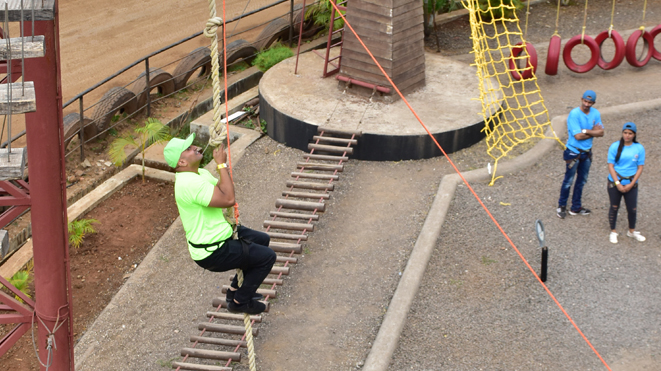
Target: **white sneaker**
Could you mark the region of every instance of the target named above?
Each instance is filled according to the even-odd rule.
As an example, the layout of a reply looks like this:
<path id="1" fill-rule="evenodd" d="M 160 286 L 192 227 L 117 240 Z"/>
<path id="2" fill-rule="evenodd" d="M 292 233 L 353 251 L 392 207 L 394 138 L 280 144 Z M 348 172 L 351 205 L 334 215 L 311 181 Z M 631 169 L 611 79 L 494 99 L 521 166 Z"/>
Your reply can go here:
<path id="1" fill-rule="evenodd" d="M 641 234 L 639 231 L 635 231 L 632 233 L 629 231 L 627 231 L 627 236 L 635 239 L 641 242 L 646 240 L 647 239 L 643 236 Z"/>
<path id="2" fill-rule="evenodd" d="M 618 243 L 618 233 L 614 232 L 610 232 L 609 239 L 610 242 L 614 244 Z"/>

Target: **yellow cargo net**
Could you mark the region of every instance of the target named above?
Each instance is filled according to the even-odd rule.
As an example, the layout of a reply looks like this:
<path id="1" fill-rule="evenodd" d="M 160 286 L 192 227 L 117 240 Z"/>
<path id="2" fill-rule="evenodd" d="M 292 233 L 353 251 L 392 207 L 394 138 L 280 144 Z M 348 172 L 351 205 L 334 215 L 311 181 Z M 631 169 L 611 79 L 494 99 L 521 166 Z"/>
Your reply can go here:
<path id="1" fill-rule="evenodd" d="M 551 125 L 548 111 L 546 107 L 532 66 L 529 61 L 524 39 L 514 7 L 509 0 L 491 0 L 483 2 L 482 9 L 476 0 L 464 0 L 462 5 L 470 11 L 471 35 L 479 83 L 480 97 L 485 125 L 487 152 L 495 161 L 490 186 L 501 176 L 496 176 L 497 162 L 507 155 L 515 146 L 535 138 L 547 138 L 545 132 Z M 536 58 L 536 53 L 531 51 L 531 60 Z M 560 142 L 554 131 L 552 137 Z M 510 57 L 515 50 L 512 62 Z"/>

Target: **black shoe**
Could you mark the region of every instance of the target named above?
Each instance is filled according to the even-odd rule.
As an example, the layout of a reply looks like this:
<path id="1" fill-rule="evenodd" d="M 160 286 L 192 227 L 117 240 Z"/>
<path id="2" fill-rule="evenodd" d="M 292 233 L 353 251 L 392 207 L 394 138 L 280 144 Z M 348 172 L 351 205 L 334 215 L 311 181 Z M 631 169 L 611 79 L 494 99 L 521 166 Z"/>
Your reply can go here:
<path id="1" fill-rule="evenodd" d="M 566 206 L 559 206 L 557 209 L 557 215 L 560 219 L 564 219 L 566 216 Z"/>
<path id="2" fill-rule="evenodd" d="M 228 303 L 234 300 L 235 295 L 236 291 L 231 291 L 233 290 L 228 289 L 226 293 L 226 300 Z M 263 300 L 264 298 L 264 296 L 260 294 L 256 293 L 255 293 L 252 298 L 252 300 Z"/>
<path id="3" fill-rule="evenodd" d="M 581 206 L 581 208 L 575 211 L 570 209 L 569 212 L 569 214 L 573 216 L 577 215 L 581 215 L 585 216 L 590 215 L 591 211 L 589 209 L 583 208 Z"/>
<path id="4" fill-rule="evenodd" d="M 251 300 L 250 302 L 243 304 L 237 304 L 236 302 L 232 301 L 228 303 L 228 308 L 227 308 L 230 313 L 239 313 L 254 314 L 252 315 L 263 313 L 266 309 L 266 305 L 260 301 Z"/>

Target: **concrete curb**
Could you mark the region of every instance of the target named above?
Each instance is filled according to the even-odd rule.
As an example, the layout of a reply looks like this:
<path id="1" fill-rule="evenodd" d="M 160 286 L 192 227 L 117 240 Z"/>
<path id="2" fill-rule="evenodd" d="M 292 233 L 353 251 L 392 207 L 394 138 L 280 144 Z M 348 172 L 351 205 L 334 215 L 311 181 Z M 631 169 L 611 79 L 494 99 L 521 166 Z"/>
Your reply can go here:
<path id="1" fill-rule="evenodd" d="M 367 371 L 383 371 L 387 370 L 398 343 L 399 338 L 406 323 L 406 319 L 423 277 L 427 266 L 458 185 L 463 181 L 458 173 L 454 173 L 443 177 L 432 205 L 386 313 L 378 333 L 366 360 L 363 369 Z M 524 169 L 534 164 L 553 149 L 557 142 L 555 139 L 543 139 L 530 150 L 512 160 L 501 164 L 498 169 L 498 173 L 503 175 L 513 173 Z M 661 107 L 661 98 L 649 101 L 633 103 L 599 109 L 602 115 L 620 114 L 642 110 L 648 110 Z M 565 122 L 567 115 L 555 116 L 551 121 L 551 126 L 545 135 L 553 138 L 553 130 L 559 138 L 564 138 L 566 134 L 566 127 Z M 463 173 L 464 179 L 468 182 L 488 181 L 491 177 L 487 169 L 483 168 Z"/>

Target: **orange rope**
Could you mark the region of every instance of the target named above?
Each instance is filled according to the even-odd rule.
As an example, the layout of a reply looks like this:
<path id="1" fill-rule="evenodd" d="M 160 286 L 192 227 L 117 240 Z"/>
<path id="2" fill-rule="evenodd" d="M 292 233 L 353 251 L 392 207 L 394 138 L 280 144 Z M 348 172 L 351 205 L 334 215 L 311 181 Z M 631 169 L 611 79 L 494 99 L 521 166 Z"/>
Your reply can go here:
<path id="1" fill-rule="evenodd" d="M 347 20 L 333 1 L 328 2 L 334 7 L 351 31 L 372 59 L 381 72 L 395 90 L 436 145 L 447 159 L 455 171 L 460 177 L 488 215 L 519 256 L 524 263 L 535 277 L 562 312 L 601 361 L 608 370 L 612 371 L 608 365 L 563 307 L 547 287 L 541 280 L 534 270 L 526 260 L 518 249 L 482 201 L 444 150 L 436 140 L 428 128 L 421 119 L 382 67 Z"/>

